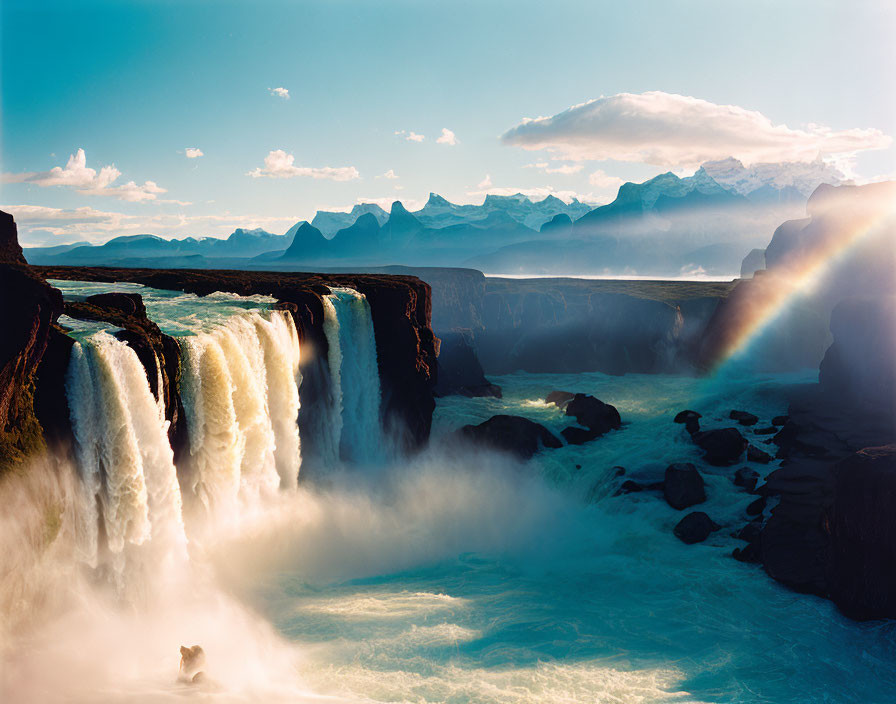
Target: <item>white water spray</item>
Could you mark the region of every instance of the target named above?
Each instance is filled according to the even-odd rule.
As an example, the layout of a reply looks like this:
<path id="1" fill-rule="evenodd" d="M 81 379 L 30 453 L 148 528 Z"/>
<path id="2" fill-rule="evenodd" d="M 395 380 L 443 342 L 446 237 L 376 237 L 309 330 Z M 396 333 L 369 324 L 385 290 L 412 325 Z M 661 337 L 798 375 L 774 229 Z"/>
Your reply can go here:
<path id="1" fill-rule="evenodd" d="M 144 369 L 135 352 L 125 343 L 102 331 L 74 345 L 66 386 L 82 481 L 82 494 L 78 503 L 78 548 L 81 558 L 95 567 L 99 559 L 99 503 L 108 548 L 116 565 L 121 569 L 127 545 L 141 545 L 150 541 L 164 551 L 180 558 L 185 557 L 186 540 L 182 518 L 181 497 L 163 409 L 152 394 Z"/>

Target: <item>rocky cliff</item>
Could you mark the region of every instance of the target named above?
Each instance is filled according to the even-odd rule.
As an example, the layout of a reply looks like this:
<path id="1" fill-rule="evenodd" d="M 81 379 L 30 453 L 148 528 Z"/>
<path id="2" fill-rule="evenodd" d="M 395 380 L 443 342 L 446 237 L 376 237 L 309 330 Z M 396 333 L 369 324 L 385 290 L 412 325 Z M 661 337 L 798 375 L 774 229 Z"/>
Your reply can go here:
<path id="1" fill-rule="evenodd" d="M 46 349 L 54 323 L 62 311 L 63 306 L 61 294 L 42 280 L 26 264 L 18 243 L 16 225 L 11 215 L 0 212 L 0 328 L 4 332 L 0 336 L 0 473 L 19 464 L 30 454 L 40 449 L 44 444 L 42 428 L 35 412 L 35 385 L 36 371 Z"/>

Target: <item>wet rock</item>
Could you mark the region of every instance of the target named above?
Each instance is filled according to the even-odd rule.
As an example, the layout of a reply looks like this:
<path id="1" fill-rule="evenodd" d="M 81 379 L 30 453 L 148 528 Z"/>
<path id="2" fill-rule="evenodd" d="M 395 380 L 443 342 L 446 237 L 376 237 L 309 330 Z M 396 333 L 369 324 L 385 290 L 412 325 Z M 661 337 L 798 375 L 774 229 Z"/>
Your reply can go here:
<path id="1" fill-rule="evenodd" d="M 753 520 L 735 533 L 733 537 L 750 543 L 754 543 L 760 539 L 762 528 L 762 520 Z"/>
<path id="2" fill-rule="evenodd" d="M 736 428 L 725 428 L 698 432 L 692 436 L 693 440 L 705 452 L 704 459 L 710 464 L 717 466 L 728 466 L 737 462 L 741 459 L 748 444 L 746 440 Z"/>
<path id="3" fill-rule="evenodd" d="M 617 410 L 614 406 L 607 404 L 592 396 L 583 394 L 577 394 L 566 404 L 566 415 L 576 418 L 578 423 L 593 432 L 593 438 L 610 431 L 621 427 L 621 419 Z"/>
<path id="4" fill-rule="evenodd" d="M 541 448 L 562 448 L 562 442 L 543 426 L 523 417 L 506 415 L 497 415 L 478 425 L 466 425 L 458 431 L 460 435 L 476 443 L 509 453 L 523 459 L 529 459 Z"/>
<path id="5" fill-rule="evenodd" d="M 546 395 L 545 402 L 547 405 L 553 404 L 562 409 L 564 409 L 569 402 L 574 398 L 576 394 L 572 392 L 555 390 Z"/>
<path id="6" fill-rule="evenodd" d="M 760 551 L 758 543 L 752 542 L 742 548 L 735 548 L 732 553 L 732 557 L 740 562 L 751 563 L 757 563 L 761 562 L 760 555 Z"/>
<path id="7" fill-rule="evenodd" d="M 581 445 L 598 437 L 598 434 L 591 430 L 575 426 L 570 426 L 561 430 L 561 434 L 568 444 L 573 445 Z"/>
<path id="8" fill-rule="evenodd" d="M 683 410 L 676 415 L 673 420 L 673 423 L 684 424 L 691 420 L 696 421 L 700 419 L 702 415 L 695 411 L 691 410 Z"/>
<path id="9" fill-rule="evenodd" d="M 785 415 L 780 415 L 773 418 L 771 422 L 773 426 L 777 426 L 779 427 L 785 425 L 789 419 L 789 416 Z"/>
<path id="10" fill-rule="evenodd" d="M 749 445 L 747 449 L 747 461 L 763 464 L 768 464 L 772 459 L 771 455 L 752 445 Z"/>
<path id="11" fill-rule="evenodd" d="M 729 419 L 735 420 L 740 424 L 746 426 L 751 426 L 756 424 L 759 419 L 756 415 L 742 410 L 732 410 L 729 415 Z"/>
<path id="12" fill-rule="evenodd" d="M 768 497 L 766 496 L 761 496 L 749 504 L 746 508 L 747 515 L 754 516 L 758 516 L 763 513 L 767 505 Z"/>
<path id="13" fill-rule="evenodd" d="M 675 463 L 666 468 L 663 485 L 664 496 L 668 504 L 677 510 L 681 510 L 700 503 L 704 502 L 706 498 L 704 480 L 692 463 Z"/>
<path id="14" fill-rule="evenodd" d="M 751 493 L 754 491 L 759 480 L 759 474 L 753 469 L 746 467 L 742 467 L 735 472 L 733 480 L 735 485 L 746 489 L 746 491 Z"/>
<path id="15" fill-rule="evenodd" d="M 770 426 L 762 428 L 754 429 L 754 434 L 759 435 L 772 435 L 778 432 L 778 428 L 774 426 Z"/>
<path id="16" fill-rule="evenodd" d="M 676 537 L 686 544 L 693 544 L 705 541 L 711 533 L 721 528 L 704 512 L 700 511 L 696 511 L 686 515 L 674 528 L 673 531 Z"/>

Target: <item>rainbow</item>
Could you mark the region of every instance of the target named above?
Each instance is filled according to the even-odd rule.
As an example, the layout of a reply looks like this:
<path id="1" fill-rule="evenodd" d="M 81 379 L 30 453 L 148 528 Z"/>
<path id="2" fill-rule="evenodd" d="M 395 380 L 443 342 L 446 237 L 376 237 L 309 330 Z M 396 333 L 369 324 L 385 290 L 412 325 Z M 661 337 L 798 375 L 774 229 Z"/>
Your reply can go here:
<path id="1" fill-rule="evenodd" d="M 743 351 L 784 312 L 795 299 L 814 290 L 846 255 L 887 226 L 891 227 L 896 215 L 896 181 L 882 184 L 873 184 L 872 190 L 861 195 L 857 209 L 855 200 L 845 207 L 845 199 L 834 198 L 835 204 L 822 213 L 814 214 L 808 227 L 817 226 L 812 246 L 798 251 L 781 261 L 774 269 L 739 284 L 726 303 L 724 315 L 726 319 L 733 322 L 719 330 L 710 345 L 713 372 Z"/>

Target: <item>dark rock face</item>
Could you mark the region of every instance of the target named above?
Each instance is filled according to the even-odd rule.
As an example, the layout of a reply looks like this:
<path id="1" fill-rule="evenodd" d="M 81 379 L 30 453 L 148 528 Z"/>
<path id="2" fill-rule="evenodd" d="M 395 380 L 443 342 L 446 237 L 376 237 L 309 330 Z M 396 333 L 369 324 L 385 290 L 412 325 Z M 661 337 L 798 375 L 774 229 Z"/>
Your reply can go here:
<path id="1" fill-rule="evenodd" d="M 567 416 L 575 417 L 578 423 L 588 428 L 596 437 L 610 431 L 621 427 L 621 418 L 616 408 L 599 400 L 592 396 L 578 393 L 566 404 L 565 411 Z"/>
<path id="2" fill-rule="evenodd" d="M 726 428 L 697 432 L 692 437 L 695 443 L 705 451 L 704 459 L 710 464 L 716 466 L 728 466 L 739 461 L 743 455 L 748 443 L 736 428 Z"/>
<path id="3" fill-rule="evenodd" d="M 53 325 L 62 311 L 62 298 L 60 292 L 35 275 L 25 263 L 18 244 L 16 226 L 11 215 L 0 212 L 0 328 L 3 332 L 0 336 L 0 473 L 23 462 L 26 457 L 44 447 L 43 430 L 34 409 L 35 374 L 47 347 Z"/>
<path id="4" fill-rule="evenodd" d="M 431 302 L 429 286 L 414 277 L 386 275 L 281 273 L 213 270 L 169 270 L 74 267 L 39 267 L 37 271 L 50 278 L 106 282 L 127 281 L 154 287 L 205 295 L 218 291 L 227 291 L 243 295 L 259 294 L 273 296 L 292 313 L 304 351 L 302 357 L 302 407 L 299 417 L 300 428 L 314 424 L 321 404 L 328 402 L 329 372 L 326 363 L 328 347 L 323 329 L 323 308 L 321 297 L 330 293 L 330 286 L 351 287 L 365 295 L 371 307 L 381 385 L 381 415 L 385 429 L 394 433 L 398 446 L 410 451 L 420 447 L 428 440 L 435 404 L 433 393 L 437 367 L 436 340 L 430 326 Z"/>
<path id="5" fill-rule="evenodd" d="M 729 419 L 736 420 L 740 425 L 747 426 L 754 426 L 759 420 L 757 416 L 748 412 L 740 410 L 732 410 L 729 415 Z"/>
<path id="6" fill-rule="evenodd" d="M 825 580 L 830 598 L 850 617 L 858 619 L 896 618 L 896 523 L 893 519 L 893 508 L 896 504 L 896 445 L 865 449 L 839 462 L 833 469 L 833 501 L 825 512 L 822 525 L 827 538 Z"/>
<path id="7" fill-rule="evenodd" d="M 562 448 L 562 442 L 543 426 L 523 417 L 504 415 L 497 415 L 480 424 L 464 426 L 458 431 L 461 437 L 467 438 L 475 443 L 509 453 L 523 459 L 530 459 L 541 447 L 550 448 Z"/>
<path id="8" fill-rule="evenodd" d="M 896 400 L 896 295 L 875 298 L 853 297 L 842 301 L 832 310 L 830 328 L 834 339 L 820 364 L 819 381 L 823 389 L 829 393 L 842 396 L 847 403 L 868 403 L 892 408 Z"/>
<path id="9" fill-rule="evenodd" d="M 780 415 L 772 418 L 772 425 L 778 427 L 785 425 L 790 418 L 786 415 Z"/>
<path id="10" fill-rule="evenodd" d="M 576 394 L 572 392 L 555 390 L 550 392 L 545 399 L 545 404 L 553 404 L 562 409 L 565 409 L 568 403 L 574 399 Z"/>
<path id="11" fill-rule="evenodd" d="M 473 345 L 470 331 L 457 330 L 449 333 L 442 333 L 439 347 L 438 366 L 438 380 L 434 391 L 437 396 L 459 395 L 469 397 L 490 397 L 501 398 L 502 394 L 500 387 L 489 382 L 485 376 Z"/>
<path id="12" fill-rule="evenodd" d="M 676 537 L 686 544 L 694 544 L 705 541 L 714 531 L 720 528 L 705 512 L 698 511 L 687 514 L 674 528 L 673 531 Z"/>
<path id="13" fill-rule="evenodd" d="M 0 211 L 0 264 L 27 265 L 23 252 L 17 238 L 17 228 L 13 216 L 7 212 Z"/>
<path id="14" fill-rule="evenodd" d="M 676 509 L 681 510 L 690 506 L 701 503 L 706 500 L 705 487 L 703 479 L 694 465 L 690 463 L 676 463 L 669 466 L 665 471 L 664 486 L 664 496 L 669 505 Z"/>
<path id="15" fill-rule="evenodd" d="M 568 444 L 573 445 L 581 445 L 593 440 L 597 437 L 594 432 L 588 429 L 572 426 L 570 426 L 561 430 L 561 434 Z"/>

